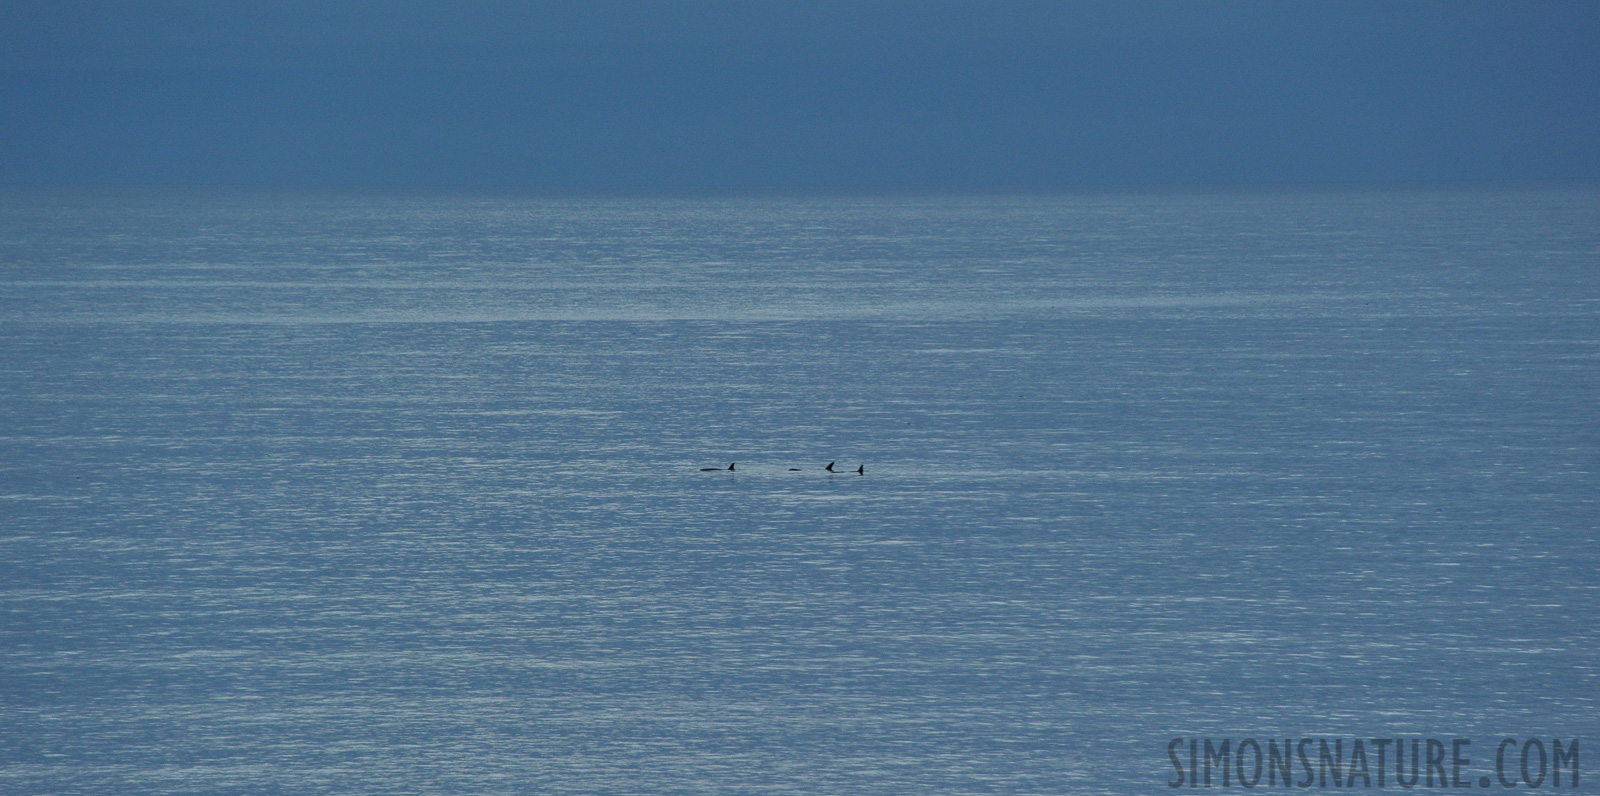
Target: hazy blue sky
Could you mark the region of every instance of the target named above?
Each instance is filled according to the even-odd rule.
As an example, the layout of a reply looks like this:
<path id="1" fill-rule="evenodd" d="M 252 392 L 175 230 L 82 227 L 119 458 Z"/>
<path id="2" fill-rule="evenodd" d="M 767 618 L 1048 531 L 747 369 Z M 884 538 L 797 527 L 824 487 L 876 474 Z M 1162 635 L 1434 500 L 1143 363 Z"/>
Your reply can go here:
<path id="1" fill-rule="evenodd" d="M 0 0 L 0 182 L 504 185 L 545 188 L 800 187 L 964 188 L 1058 187 L 1102 184 L 1600 180 L 1600 2 L 1068 2 L 823 0 L 716 2 L 448 2 Z"/>

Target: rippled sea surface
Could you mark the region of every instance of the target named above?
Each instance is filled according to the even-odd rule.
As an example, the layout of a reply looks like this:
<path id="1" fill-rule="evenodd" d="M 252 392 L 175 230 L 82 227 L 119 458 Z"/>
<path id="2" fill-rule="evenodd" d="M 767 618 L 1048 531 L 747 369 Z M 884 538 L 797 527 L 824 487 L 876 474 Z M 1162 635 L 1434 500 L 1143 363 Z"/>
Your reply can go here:
<path id="1" fill-rule="evenodd" d="M 1577 190 L 1115 194 L 1070 197 L 546 199 L 515 196 L 12 190 L 0 193 L 0 793 L 1167 793 L 1169 738 L 1470 737 L 1476 775 L 1501 737 L 1600 737 L 1600 191 Z"/>

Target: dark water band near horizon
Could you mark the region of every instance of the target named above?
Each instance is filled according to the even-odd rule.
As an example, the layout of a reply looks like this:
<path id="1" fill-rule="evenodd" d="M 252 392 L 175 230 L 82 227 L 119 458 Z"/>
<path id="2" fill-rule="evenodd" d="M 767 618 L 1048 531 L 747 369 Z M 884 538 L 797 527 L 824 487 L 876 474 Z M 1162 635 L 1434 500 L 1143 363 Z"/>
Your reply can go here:
<path id="1" fill-rule="evenodd" d="M 1172 738 L 1480 738 L 1562 738 L 1600 738 L 1600 478 L 1600 190 L 1578 188 L 1098 194 L 1018 197 L 601 198 L 224 191 L 0 191 L 0 793 L 1166 793 Z"/>

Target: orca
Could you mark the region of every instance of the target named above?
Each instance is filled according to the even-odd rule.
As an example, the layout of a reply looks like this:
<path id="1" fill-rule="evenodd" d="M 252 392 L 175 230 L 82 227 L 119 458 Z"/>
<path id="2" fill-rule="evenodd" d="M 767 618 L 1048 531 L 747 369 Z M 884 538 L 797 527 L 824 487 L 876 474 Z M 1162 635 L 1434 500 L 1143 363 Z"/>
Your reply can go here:
<path id="1" fill-rule="evenodd" d="M 829 472 L 834 472 L 834 466 L 835 462 L 831 462 L 823 468 Z"/>
<path id="2" fill-rule="evenodd" d="M 713 472 L 724 471 L 725 468 L 700 468 L 700 472 Z M 728 471 L 735 471 L 735 463 L 731 463 L 725 470 Z"/>
<path id="3" fill-rule="evenodd" d="M 864 475 L 864 464 L 859 467 L 857 471 L 858 475 Z"/>

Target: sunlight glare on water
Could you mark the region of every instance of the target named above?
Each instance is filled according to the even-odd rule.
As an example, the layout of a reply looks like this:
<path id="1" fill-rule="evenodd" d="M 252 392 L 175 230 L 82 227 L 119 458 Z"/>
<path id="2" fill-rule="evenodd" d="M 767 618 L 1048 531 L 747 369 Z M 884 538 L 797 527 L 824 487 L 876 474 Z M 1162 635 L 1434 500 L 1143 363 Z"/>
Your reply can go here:
<path id="1" fill-rule="evenodd" d="M 1600 450 L 1600 195 L 1593 191 L 1285 192 L 938 198 L 541 199 L 513 196 L 195 192 L 13 191 L 0 200 L 0 792 L 1145 793 L 1167 790 L 1169 737 L 1425 736 L 1490 738 L 1600 735 L 1596 452 Z"/>

